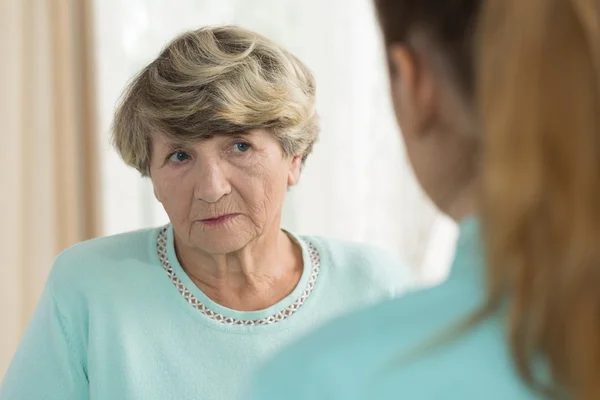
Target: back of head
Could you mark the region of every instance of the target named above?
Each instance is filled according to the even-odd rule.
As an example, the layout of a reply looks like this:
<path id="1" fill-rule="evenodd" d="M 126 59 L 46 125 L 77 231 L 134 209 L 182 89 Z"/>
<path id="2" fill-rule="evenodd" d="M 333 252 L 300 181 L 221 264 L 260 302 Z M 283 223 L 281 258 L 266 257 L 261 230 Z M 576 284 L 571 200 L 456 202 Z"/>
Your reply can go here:
<path id="1" fill-rule="evenodd" d="M 113 142 L 124 161 L 137 169 L 144 175 L 148 175 L 151 155 L 151 142 L 153 135 L 163 134 L 177 141 L 196 141 L 223 134 L 233 134 L 256 129 L 267 129 L 276 137 L 287 155 L 301 155 L 304 160 L 311 151 L 319 131 L 315 103 L 315 80 L 308 68 L 293 55 L 266 37 L 238 26 L 217 26 L 185 32 L 170 42 L 156 59 L 143 69 L 131 82 L 125 91 L 116 112 L 113 124 Z"/>
<path id="2" fill-rule="evenodd" d="M 464 95 L 473 99 L 481 120 L 481 205 L 488 261 L 488 301 L 482 315 L 487 315 L 502 305 L 508 305 L 511 345 L 517 368 L 525 380 L 551 396 L 567 395 L 579 399 L 600 399 L 600 223 L 600 0 L 420 0 L 375 0 L 387 44 L 406 41 L 416 31 L 425 32 L 434 42 L 462 87 Z M 540 361 L 547 364 L 552 380 L 551 384 L 541 383 L 533 365 Z"/>

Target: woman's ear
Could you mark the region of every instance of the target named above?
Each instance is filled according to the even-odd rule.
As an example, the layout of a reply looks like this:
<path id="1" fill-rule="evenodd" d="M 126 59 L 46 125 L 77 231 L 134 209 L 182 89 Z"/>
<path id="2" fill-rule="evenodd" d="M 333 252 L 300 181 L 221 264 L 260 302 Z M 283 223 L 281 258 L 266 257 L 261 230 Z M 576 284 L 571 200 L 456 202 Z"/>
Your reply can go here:
<path id="1" fill-rule="evenodd" d="M 293 156 L 291 160 L 289 173 L 288 176 L 288 186 L 293 186 L 297 184 L 299 180 L 302 164 L 302 156 Z"/>
<path id="2" fill-rule="evenodd" d="M 407 89 L 411 89 L 414 90 L 416 74 L 416 60 L 413 51 L 408 46 L 401 44 L 391 44 L 388 50 L 388 54 L 390 65 L 390 73 L 395 83 L 407 85 Z"/>
<path id="3" fill-rule="evenodd" d="M 426 52 L 417 50 L 402 44 L 392 44 L 388 50 L 390 68 L 392 96 L 396 113 L 403 125 L 409 127 L 408 132 L 419 135 L 427 132 L 435 118 L 437 102 L 436 83 L 434 71 L 426 56 Z"/>

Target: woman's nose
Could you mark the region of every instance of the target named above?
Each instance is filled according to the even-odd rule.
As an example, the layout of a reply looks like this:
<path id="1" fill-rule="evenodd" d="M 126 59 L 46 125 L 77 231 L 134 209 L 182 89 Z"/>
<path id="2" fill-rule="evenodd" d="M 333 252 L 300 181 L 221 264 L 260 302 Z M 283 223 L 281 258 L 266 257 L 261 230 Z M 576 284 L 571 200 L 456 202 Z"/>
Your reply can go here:
<path id="1" fill-rule="evenodd" d="M 227 177 L 217 160 L 203 163 L 197 171 L 198 177 L 196 181 L 194 194 L 196 199 L 204 201 L 208 203 L 214 203 L 231 192 L 231 186 Z"/>

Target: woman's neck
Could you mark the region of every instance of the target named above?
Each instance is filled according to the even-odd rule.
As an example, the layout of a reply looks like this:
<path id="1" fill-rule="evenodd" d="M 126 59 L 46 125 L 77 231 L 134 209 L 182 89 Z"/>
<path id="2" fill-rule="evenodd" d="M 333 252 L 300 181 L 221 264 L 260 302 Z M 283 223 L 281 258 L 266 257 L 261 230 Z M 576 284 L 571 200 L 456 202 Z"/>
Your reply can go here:
<path id="1" fill-rule="evenodd" d="M 301 277 L 303 268 L 302 250 L 297 243 L 281 230 L 277 230 L 251 241 L 243 248 L 235 252 L 219 255 L 212 255 L 200 252 L 196 249 L 176 245 L 177 253 L 183 268 L 195 284 L 211 299 L 222 306 L 242 311 L 247 311 L 263 309 L 277 303 L 293 291 Z"/>

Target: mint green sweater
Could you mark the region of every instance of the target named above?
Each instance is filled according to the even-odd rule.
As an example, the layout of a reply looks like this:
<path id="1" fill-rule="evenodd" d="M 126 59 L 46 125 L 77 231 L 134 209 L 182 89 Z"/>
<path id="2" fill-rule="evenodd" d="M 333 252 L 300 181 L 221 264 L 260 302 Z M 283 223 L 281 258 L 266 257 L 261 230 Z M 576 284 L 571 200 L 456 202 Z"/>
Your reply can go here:
<path id="1" fill-rule="evenodd" d="M 315 332 L 280 352 L 259 372 L 249 390 L 245 391 L 245 400 L 385 400 L 389 399 L 426 400 L 531 400 L 542 398 L 529 389 L 518 376 L 508 344 L 507 323 L 502 313 L 494 315 L 457 336 L 452 336 L 453 328 L 480 309 L 485 301 L 485 263 L 478 219 L 470 218 L 462 222 L 454 260 L 449 278 L 441 285 L 406 295 L 342 317 L 326 324 Z M 542 368 L 535 374 L 547 380 L 547 371 Z"/>
<path id="2" fill-rule="evenodd" d="M 175 255 L 172 227 L 138 231 L 94 240 L 69 248 L 57 258 L 38 306 L 0 388 L 0 400 L 37 400 L 198 399 L 236 399 L 251 374 L 262 361 L 283 345 L 335 316 L 396 295 L 410 283 L 408 268 L 378 250 L 362 245 L 314 237 L 294 237 L 303 247 L 304 269 L 299 285 L 287 298 L 265 310 L 253 312 L 239 312 L 215 304 L 196 287 L 182 269 Z"/>

